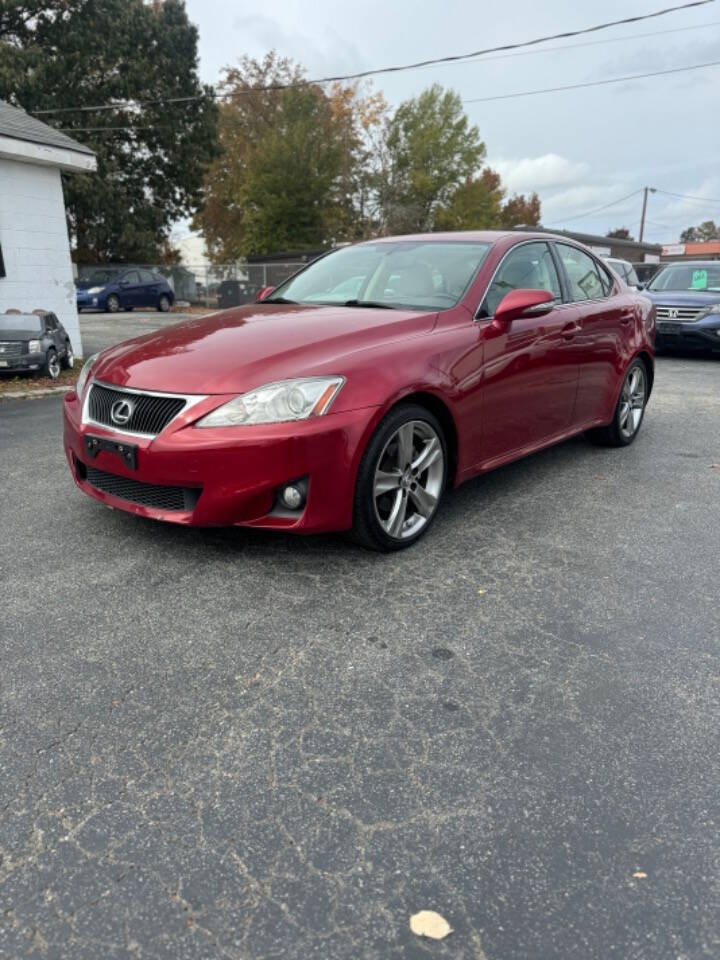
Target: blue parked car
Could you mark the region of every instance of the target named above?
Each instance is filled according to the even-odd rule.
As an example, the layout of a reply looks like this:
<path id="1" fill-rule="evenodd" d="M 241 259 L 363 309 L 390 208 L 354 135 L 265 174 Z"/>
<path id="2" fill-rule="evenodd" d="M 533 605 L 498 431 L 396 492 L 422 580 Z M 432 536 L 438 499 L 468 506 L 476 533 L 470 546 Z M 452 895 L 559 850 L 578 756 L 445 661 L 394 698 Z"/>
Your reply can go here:
<path id="1" fill-rule="evenodd" d="M 656 307 L 656 346 L 720 351 L 720 261 L 695 261 L 667 264 L 657 272 L 645 289 L 644 294 L 652 300 Z"/>
<path id="2" fill-rule="evenodd" d="M 99 268 L 86 277 L 76 280 L 78 311 L 85 309 L 103 310 L 114 313 L 122 309 L 129 311 L 137 307 L 154 308 L 165 313 L 170 309 L 175 299 L 173 290 L 164 276 L 152 270 L 140 268 L 129 268 L 122 270 L 103 269 Z"/>

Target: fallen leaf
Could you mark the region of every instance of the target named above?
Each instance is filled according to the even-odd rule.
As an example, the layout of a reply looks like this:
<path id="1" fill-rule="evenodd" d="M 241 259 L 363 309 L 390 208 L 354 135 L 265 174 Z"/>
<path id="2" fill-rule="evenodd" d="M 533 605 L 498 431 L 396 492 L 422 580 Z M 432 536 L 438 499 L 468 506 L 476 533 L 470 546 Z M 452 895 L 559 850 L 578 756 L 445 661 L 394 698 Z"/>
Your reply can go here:
<path id="1" fill-rule="evenodd" d="M 712 465 L 711 463 L 711 468 L 716 469 L 720 469 L 720 463 L 713 463 Z"/>
<path id="2" fill-rule="evenodd" d="M 632 874 L 633 878 L 640 879 L 644 879 L 648 876 L 646 872 L 637 870 L 639 871 L 636 871 Z"/>
<path id="3" fill-rule="evenodd" d="M 444 917 L 433 911 L 427 910 L 423 910 L 411 916 L 410 921 L 410 929 L 415 935 L 437 940 L 443 939 L 451 933 L 452 929 Z"/>

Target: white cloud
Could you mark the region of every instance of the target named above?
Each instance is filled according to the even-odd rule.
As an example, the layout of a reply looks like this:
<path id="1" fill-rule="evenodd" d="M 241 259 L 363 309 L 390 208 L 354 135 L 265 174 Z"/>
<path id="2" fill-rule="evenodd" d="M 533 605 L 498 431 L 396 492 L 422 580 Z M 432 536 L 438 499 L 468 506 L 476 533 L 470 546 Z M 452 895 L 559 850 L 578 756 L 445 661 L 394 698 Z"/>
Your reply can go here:
<path id="1" fill-rule="evenodd" d="M 588 163 L 572 161 L 565 157 L 555 153 L 548 153 L 541 156 L 516 159 L 502 159 L 490 161 L 490 165 L 500 173 L 504 184 L 511 193 L 539 191 L 579 183 L 588 173 L 589 167 Z"/>

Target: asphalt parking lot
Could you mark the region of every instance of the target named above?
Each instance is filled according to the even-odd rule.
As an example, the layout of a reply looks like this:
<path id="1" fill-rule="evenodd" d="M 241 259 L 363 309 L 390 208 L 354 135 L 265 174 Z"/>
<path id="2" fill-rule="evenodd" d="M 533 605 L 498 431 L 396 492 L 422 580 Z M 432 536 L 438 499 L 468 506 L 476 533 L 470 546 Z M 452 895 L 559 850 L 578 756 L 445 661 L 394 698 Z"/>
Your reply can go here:
<path id="1" fill-rule="evenodd" d="M 235 530 L 194 530 L 162 525 L 111 511 L 74 490 L 62 455 L 59 398 L 0 403 L 2 650 L 0 714 L 0 956 L 52 958 L 287 958 L 291 960 L 383 960 L 387 958 L 696 960 L 720 956 L 720 615 L 717 610 L 720 513 L 720 360 L 659 358 L 655 391 L 638 441 L 626 451 L 599 450 L 579 438 L 467 484 L 449 497 L 431 533 L 412 550 L 391 557 L 363 553 L 336 536 L 300 539 Z M 408 929 L 409 916 L 424 907 L 441 912 L 454 929 L 443 942 L 420 941 Z"/>
<path id="2" fill-rule="evenodd" d="M 84 311 L 79 316 L 82 341 L 82 355 L 87 357 L 121 341 L 139 336 L 198 316 L 196 314 L 177 312 L 163 313 L 155 310 L 134 310 L 111 314 L 112 313 Z"/>

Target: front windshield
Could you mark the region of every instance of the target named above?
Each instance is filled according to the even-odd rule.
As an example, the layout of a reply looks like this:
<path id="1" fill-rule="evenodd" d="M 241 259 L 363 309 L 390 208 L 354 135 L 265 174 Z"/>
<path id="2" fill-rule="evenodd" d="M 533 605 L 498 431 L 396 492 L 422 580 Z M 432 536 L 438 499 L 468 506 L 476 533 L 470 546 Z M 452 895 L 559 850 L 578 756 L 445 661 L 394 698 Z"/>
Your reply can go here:
<path id="1" fill-rule="evenodd" d="M 41 319 L 38 315 L 27 315 L 9 314 L 0 316 L 0 332 L 21 331 L 38 331 L 42 330 Z"/>
<path id="2" fill-rule="evenodd" d="M 477 242 L 398 241 L 369 243 L 340 249 L 310 264 L 306 269 L 277 288 L 264 302 L 287 301 L 305 304 L 368 306 L 380 305 L 392 308 L 443 310 L 458 304 L 490 249 L 490 244 Z"/>
<path id="3" fill-rule="evenodd" d="M 664 267 L 652 280 L 648 286 L 648 290 L 659 291 L 674 291 L 697 292 L 707 291 L 720 292 L 720 262 L 711 262 L 700 264 L 676 264 Z"/>

